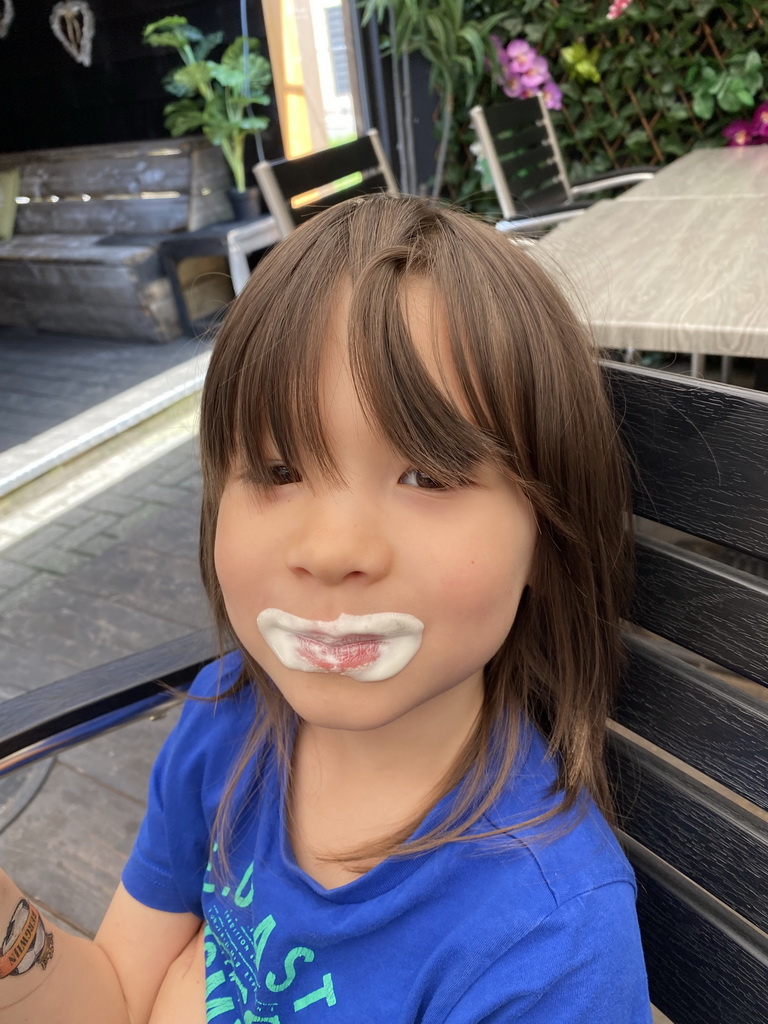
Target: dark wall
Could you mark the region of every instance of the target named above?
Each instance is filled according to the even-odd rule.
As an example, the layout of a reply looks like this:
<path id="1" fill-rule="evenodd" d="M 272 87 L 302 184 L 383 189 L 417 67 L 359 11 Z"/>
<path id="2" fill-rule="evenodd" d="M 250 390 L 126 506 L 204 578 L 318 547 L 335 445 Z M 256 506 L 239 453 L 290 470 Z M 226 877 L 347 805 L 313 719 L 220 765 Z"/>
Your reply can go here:
<path id="1" fill-rule="evenodd" d="M 240 34 L 239 0 L 89 0 L 95 19 L 91 67 L 80 66 L 64 49 L 48 25 L 53 0 L 26 0 L 16 3 L 15 17 L 7 36 L 0 40 L 0 152 L 169 137 L 163 125 L 163 107 L 170 98 L 160 85 L 165 72 L 178 63 L 172 51 L 156 50 L 140 42 L 143 25 L 170 14 L 180 14 L 205 31 L 223 30 L 228 43 Z M 261 6 L 258 0 L 248 0 L 249 33 L 262 41 L 262 53 L 268 56 Z M 273 123 L 263 138 L 268 157 L 281 155 L 275 107 L 265 108 Z"/>

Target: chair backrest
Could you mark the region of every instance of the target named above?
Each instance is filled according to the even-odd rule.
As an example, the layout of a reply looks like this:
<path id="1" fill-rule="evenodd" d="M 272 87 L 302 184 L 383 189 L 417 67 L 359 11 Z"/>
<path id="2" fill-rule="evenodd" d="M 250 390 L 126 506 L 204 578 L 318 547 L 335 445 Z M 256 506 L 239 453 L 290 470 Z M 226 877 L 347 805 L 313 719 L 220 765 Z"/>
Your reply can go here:
<path id="1" fill-rule="evenodd" d="M 288 235 L 301 222 L 319 211 L 353 196 L 385 190 L 391 193 L 399 192 L 397 184 L 376 130 L 372 129 L 366 135 L 351 142 L 293 159 L 260 162 L 253 170 L 268 208 L 274 217 L 283 236 Z"/>
<path id="2" fill-rule="evenodd" d="M 473 126 L 500 202 L 503 217 L 507 220 L 570 202 L 571 190 L 563 160 L 545 103 L 541 96 L 528 99 L 511 99 L 487 107 L 475 106 L 470 112 Z"/>
<path id="3" fill-rule="evenodd" d="M 607 365 L 618 420 L 635 468 L 634 511 L 640 517 L 637 550 L 637 585 L 632 617 L 636 628 L 627 635 L 630 657 L 611 738 L 620 823 L 639 880 L 639 912 L 653 1002 L 676 1024 L 753 1024 L 768 1021 L 768 395 L 619 364 Z"/>

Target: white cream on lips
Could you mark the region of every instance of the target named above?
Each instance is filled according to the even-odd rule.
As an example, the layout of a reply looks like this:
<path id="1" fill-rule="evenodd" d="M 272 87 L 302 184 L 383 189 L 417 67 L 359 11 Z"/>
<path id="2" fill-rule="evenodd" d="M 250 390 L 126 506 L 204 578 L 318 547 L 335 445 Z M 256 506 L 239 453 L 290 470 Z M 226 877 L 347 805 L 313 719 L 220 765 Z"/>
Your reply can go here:
<path id="1" fill-rule="evenodd" d="M 345 675 L 362 682 L 378 682 L 396 675 L 411 661 L 420 647 L 424 626 L 420 620 L 406 613 L 385 612 L 359 616 L 341 614 L 332 622 L 307 620 L 277 609 L 270 608 L 262 611 L 256 618 L 258 627 L 268 646 L 286 668 L 304 671 Z"/>

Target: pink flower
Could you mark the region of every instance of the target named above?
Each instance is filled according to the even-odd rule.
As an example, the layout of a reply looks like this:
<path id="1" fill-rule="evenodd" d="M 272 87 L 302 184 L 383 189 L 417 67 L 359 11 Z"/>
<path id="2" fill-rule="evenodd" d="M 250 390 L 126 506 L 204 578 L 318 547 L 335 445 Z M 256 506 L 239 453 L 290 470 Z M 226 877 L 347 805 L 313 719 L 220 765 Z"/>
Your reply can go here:
<path id="1" fill-rule="evenodd" d="M 768 142 L 768 102 L 764 102 L 757 107 L 754 111 L 750 127 L 753 138 L 762 142 Z"/>
<path id="2" fill-rule="evenodd" d="M 560 110 L 562 107 L 562 92 L 554 81 L 550 80 L 544 84 L 541 90 L 547 108 L 551 110 Z"/>
<path id="3" fill-rule="evenodd" d="M 502 91 L 511 98 L 519 98 L 522 96 L 523 88 L 520 77 L 516 75 L 509 75 L 505 83 L 502 84 Z"/>
<path id="4" fill-rule="evenodd" d="M 607 15 L 607 20 L 616 20 L 631 4 L 633 0 L 613 0 L 609 8 Z"/>
<path id="5" fill-rule="evenodd" d="M 562 109 L 562 93 L 552 80 L 547 59 L 539 54 L 536 49 L 523 39 L 512 40 L 506 47 L 502 47 L 497 37 L 493 36 L 493 40 L 499 59 L 501 74 L 499 81 L 503 91 L 508 97 L 526 99 L 542 94 L 548 109 Z"/>
<path id="6" fill-rule="evenodd" d="M 524 39 L 515 39 L 509 43 L 506 49 L 507 61 L 510 71 L 517 73 L 522 73 L 530 69 L 537 57 L 536 51 Z"/>
<path id="7" fill-rule="evenodd" d="M 753 144 L 752 135 L 752 124 L 743 120 L 735 120 L 722 131 L 723 136 L 728 139 L 728 147 L 734 147 L 747 146 Z"/>
<path id="8" fill-rule="evenodd" d="M 547 60 L 541 56 L 537 56 L 534 60 L 529 68 L 520 75 L 522 84 L 527 88 L 535 88 L 542 85 L 549 80 L 549 69 Z"/>

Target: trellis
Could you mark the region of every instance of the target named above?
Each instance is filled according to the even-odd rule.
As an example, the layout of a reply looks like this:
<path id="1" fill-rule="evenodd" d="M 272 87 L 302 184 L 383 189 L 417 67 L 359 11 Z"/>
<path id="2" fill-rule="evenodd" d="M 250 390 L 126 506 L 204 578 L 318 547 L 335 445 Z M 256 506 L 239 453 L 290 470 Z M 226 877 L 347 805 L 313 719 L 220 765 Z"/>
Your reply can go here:
<path id="1" fill-rule="evenodd" d="M 637 0 L 615 21 L 606 20 L 607 0 L 587 4 L 548 0 L 523 17 L 523 35 L 540 37 L 539 47 L 559 76 L 564 95 L 563 109 L 553 115 L 567 159 L 576 175 L 639 163 L 661 165 L 699 145 L 722 144 L 721 129 L 736 117 L 749 115 L 748 109 L 741 113 L 718 111 L 707 122 L 695 114 L 686 81 L 687 69 L 703 61 L 724 71 L 730 59 L 754 49 L 765 55 L 768 38 L 768 2 L 742 3 L 670 2 L 663 9 L 653 0 Z M 563 73 L 560 50 L 579 38 L 599 50 L 600 82 L 579 83 Z M 566 30 L 560 23 L 564 14 L 573 15 Z M 768 82 L 756 102 L 768 98 Z M 681 38 L 691 40 L 682 48 L 677 41 Z"/>

